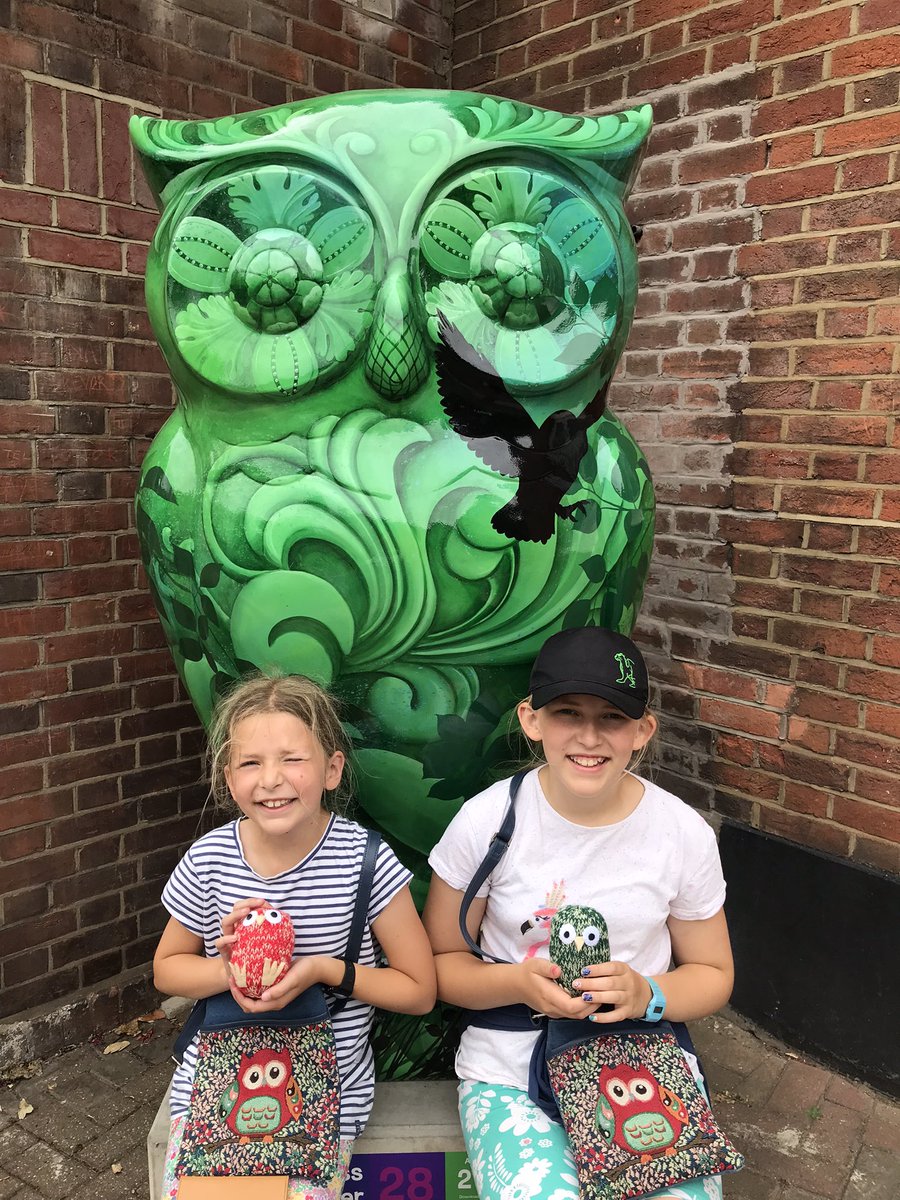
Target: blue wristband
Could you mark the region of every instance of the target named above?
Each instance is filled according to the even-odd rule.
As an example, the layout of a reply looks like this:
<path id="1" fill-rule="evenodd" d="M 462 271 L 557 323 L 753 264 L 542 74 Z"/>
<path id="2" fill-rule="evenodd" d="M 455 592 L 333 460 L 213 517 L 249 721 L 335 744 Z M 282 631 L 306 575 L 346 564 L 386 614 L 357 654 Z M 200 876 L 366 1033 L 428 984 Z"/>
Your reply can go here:
<path id="1" fill-rule="evenodd" d="M 651 990 L 651 997 L 642 1020 L 649 1023 L 656 1023 L 662 1019 L 666 1005 L 666 997 L 654 980 L 648 977 L 644 977 Z"/>

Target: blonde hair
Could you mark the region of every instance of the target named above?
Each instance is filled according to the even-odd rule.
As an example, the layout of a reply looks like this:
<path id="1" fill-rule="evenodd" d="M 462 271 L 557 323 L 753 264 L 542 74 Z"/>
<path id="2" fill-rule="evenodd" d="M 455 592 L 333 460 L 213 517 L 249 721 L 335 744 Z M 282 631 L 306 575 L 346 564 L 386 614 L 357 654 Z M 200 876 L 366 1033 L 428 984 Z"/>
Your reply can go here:
<path id="1" fill-rule="evenodd" d="M 231 754 L 234 731 L 238 723 L 247 718 L 268 713 L 285 713 L 297 718 L 308 728 L 328 759 L 338 751 L 348 757 L 348 744 L 339 716 L 335 700 L 319 685 L 304 676 L 261 674 L 246 677 L 221 699 L 214 712 L 208 735 L 208 759 L 211 797 L 217 806 L 232 812 L 237 809 L 225 780 L 225 769 Z M 345 809 L 349 784 L 349 772 L 346 766 L 340 784 L 334 789 L 323 793 L 322 806 L 330 811 L 341 812 Z"/>

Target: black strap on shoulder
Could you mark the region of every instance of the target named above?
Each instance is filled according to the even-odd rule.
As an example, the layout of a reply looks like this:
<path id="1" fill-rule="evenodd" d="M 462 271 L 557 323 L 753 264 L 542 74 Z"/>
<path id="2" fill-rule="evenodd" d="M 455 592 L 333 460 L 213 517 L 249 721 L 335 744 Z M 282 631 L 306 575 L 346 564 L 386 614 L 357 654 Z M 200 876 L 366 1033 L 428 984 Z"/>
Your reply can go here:
<path id="1" fill-rule="evenodd" d="M 381 837 L 376 831 L 368 830 L 345 955 L 346 959 L 354 962 L 358 960 L 365 928 Z M 180 1064 L 186 1050 L 199 1031 L 206 1017 L 207 1000 L 203 998 L 195 1003 L 173 1047 L 173 1058 Z M 341 1011 L 347 1002 L 348 997 L 339 997 L 328 1006 L 332 1016 Z M 265 1023 L 262 1016 L 260 1023 Z"/>
<path id="2" fill-rule="evenodd" d="M 181 1063 L 187 1049 L 198 1032 L 205 1018 L 207 999 L 203 998 L 195 1002 L 173 1046 L 172 1056 L 177 1063 Z"/>
<path id="3" fill-rule="evenodd" d="M 368 909 L 381 839 L 381 835 L 375 831 L 368 830 L 349 933 L 344 959 L 354 963 L 358 961 L 367 920 Z M 332 1017 L 344 1008 L 349 998 L 345 996 L 339 996 L 329 1004 Z"/>
<path id="4" fill-rule="evenodd" d="M 460 931 L 470 951 L 483 960 L 498 963 L 504 963 L 508 961 L 491 955 L 482 950 L 469 933 L 466 922 L 469 909 L 478 891 L 484 882 L 491 874 L 505 853 L 515 827 L 515 802 L 523 780 L 532 768 L 526 768 L 517 772 L 510 780 L 508 805 L 499 829 L 492 837 L 487 854 L 477 869 L 464 893 L 459 912 L 459 925 Z"/>

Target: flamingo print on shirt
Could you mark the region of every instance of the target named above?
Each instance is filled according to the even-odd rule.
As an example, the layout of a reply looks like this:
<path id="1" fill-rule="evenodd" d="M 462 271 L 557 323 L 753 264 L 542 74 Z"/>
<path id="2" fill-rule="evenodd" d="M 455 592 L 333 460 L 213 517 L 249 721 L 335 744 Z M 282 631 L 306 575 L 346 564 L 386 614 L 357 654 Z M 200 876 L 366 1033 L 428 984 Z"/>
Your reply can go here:
<path id="1" fill-rule="evenodd" d="M 565 901 L 565 881 L 554 881 L 546 893 L 543 905 L 535 910 L 521 926 L 520 931 L 526 943 L 525 961 L 531 959 L 543 948 L 550 944 L 550 927 L 553 917 Z"/>

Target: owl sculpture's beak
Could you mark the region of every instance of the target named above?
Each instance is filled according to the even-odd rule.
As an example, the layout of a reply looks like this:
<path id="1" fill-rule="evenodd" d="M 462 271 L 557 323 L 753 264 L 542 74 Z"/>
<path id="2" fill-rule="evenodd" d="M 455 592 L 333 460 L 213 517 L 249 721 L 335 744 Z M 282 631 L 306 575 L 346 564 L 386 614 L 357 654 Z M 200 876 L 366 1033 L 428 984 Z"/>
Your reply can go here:
<path id="1" fill-rule="evenodd" d="M 578 951 L 582 951 L 584 944 L 584 938 L 578 934 L 575 938 L 575 945 Z"/>

